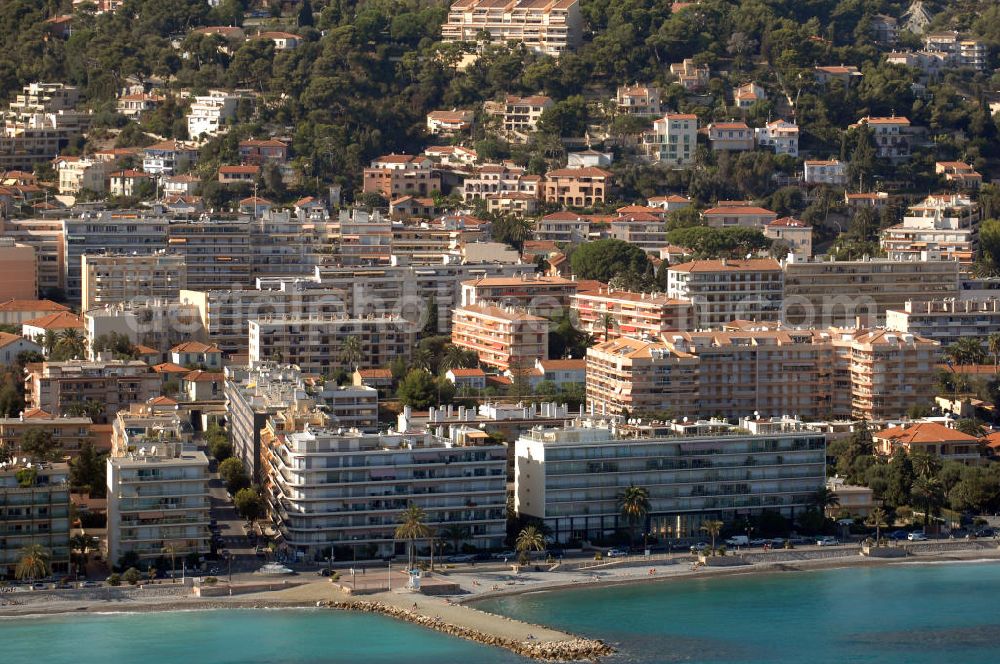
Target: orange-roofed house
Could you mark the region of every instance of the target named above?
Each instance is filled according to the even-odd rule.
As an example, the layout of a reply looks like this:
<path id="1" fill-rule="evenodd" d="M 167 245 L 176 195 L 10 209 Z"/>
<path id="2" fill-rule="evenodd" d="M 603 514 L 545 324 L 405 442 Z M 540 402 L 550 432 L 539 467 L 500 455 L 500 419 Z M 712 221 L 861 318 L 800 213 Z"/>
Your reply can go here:
<path id="1" fill-rule="evenodd" d="M 190 401 L 220 400 L 224 398 L 225 375 L 220 372 L 211 372 L 200 370 L 195 370 L 181 377 L 181 392 Z"/>
<path id="2" fill-rule="evenodd" d="M 699 327 L 717 327 L 734 320 L 765 321 L 779 319 L 782 311 L 784 275 L 781 266 L 775 259 L 755 259 L 741 260 L 724 259 L 720 260 L 698 260 L 673 266 L 668 269 L 668 297 L 689 300 L 694 307 L 696 321 Z"/>
<path id="3" fill-rule="evenodd" d="M 450 110 L 435 110 L 427 114 L 426 119 L 427 130 L 429 134 L 447 136 L 466 132 L 472 129 L 474 117 L 474 112 L 470 110 L 454 109 Z"/>
<path id="4" fill-rule="evenodd" d="M 742 227 L 761 229 L 777 219 L 777 213 L 760 207 L 749 205 L 722 205 L 702 211 L 702 216 L 708 226 L 715 228 Z"/>
<path id="5" fill-rule="evenodd" d="M 364 169 L 363 178 L 363 192 L 368 193 L 379 193 L 388 200 L 393 200 L 405 195 L 410 195 L 424 197 L 441 190 L 441 177 L 434 169 L 433 161 L 425 156 L 417 155 L 391 154 L 379 157 L 371 162 L 370 166 Z"/>
<path id="6" fill-rule="evenodd" d="M 501 116 L 503 131 L 513 142 L 526 142 L 528 133 L 535 131 L 542 114 L 554 104 L 553 100 L 547 96 L 537 95 L 522 97 L 507 95 L 502 103 L 488 103 L 485 107 L 488 111 Z"/>
<path id="7" fill-rule="evenodd" d="M 608 188 L 612 183 L 612 174 L 608 171 L 595 167 L 554 169 L 545 174 L 544 201 L 548 203 L 554 203 L 570 207 L 590 207 L 596 204 L 604 203 Z"/>
<path id="8" fill-rule="evenodd" d="M 170 349 L 170 361 L 176 364 L 191 367 L 204 367 L 210 369 L 222 369 L 222 353 L 218 346 L 206 344 L 196 341 L 188 341 L 176 345 Z"/>
<path id="9" fill-rule="evenodd" d="M 618 86 L 615 100 L 618 112 L 626 115 L 649 116 L 657 116 L 661 114 L 660 90 L 656 87 L 651 85 L 642 85 L 637 84 L 629 86 Z"/>
<path id="10" fill-rule="evenodd" d="M 754 131 L 744 122 L 722 122 L 709 124 L 707 128 L 709 140 L 712 150 L 717 151 L 745 151 L 754 149 Z"/>
<path id="11" fill-rule="evenodd" d="M 698 65 L 692 58 L 688 58 L 679 63 L 672 63 L 670 66 L 670 73 L 677 77 L 679 83 L 688 91 L 694 91 L 702 89 L 708 85 L 710 77 L 710 71 L 708 65 Z"/>
<path id="12" fill-rule="evenodd" d="M 286 162 L 288 158 L 288 146 L 282 141 L 275 139 L 249 139 L 240 142 L 239 146 L 240 160 L 243 165 L 262 165 L 266 163 L 276 163 L 281 164 Z"/>
<path id="13" fill-rule="evenodd" d="M 111 172 L 109 178 L 109 186 L 108 191 L 111 196 L 128 197 L 137 196 L 140 192 L 141 185 L 152 182 L 150 175 L 142 171 L 130 169 Z"/>
<path id="14" fill-rule="evenodd" d="M 51 314 L 42 317 L 27 321 L 22 324 L 22 336 L 31 339 L 38 340 L 40 344 L 48 331 L 58 334 L 68 330 L 75 330 L 83 334 L 85 327 L 83 320 L 77 315 L 65 311 Z"/>
<path id="15" fill-rule="evenodd" d="M 172 175 L 185 170 L 198 160 L 198 147 L 174 140 L 169 140 L 156 143 L 143 149 L 143 169 L 146 173 L 160 175 Z"/>
<path id="16" fill-rule="evenodd" d="M 132 120 L 136 120 L 140 119 L 142 115 L 155 109 L 165 102 L 164 96 L 145 93 L 133 93 L 120 96 L 117 102 L 117 109 L 119 113 Z"/>
<path id="17" fill-rule="evenodd" d="M 647 199 L 647 206 L 652 207 L 660 208 L 668 212 L 679 210 L 691 205 L 691 199 L 677 194 L 658 196 L 651 197 Z"/>
<path id="18" fill-rule="evenodd" d="M 256 218 L 260 218 L 274 207 L 274 203 L 266 198 L 255 196 L 250 196 L 239 201 L 238 209 L 240 214 L 248 215 Z"/>
<path id="19" fill-rule="evenodd" d="M 898 449 L 902 449 L 909 453 L 919 452 L 926 453 L 939 458 L 943 461 L 956 461 L 971 465 L 978 465 L 985 462 L 983 445 L 980 439 L 934 421 L 918 422 L 889 428 L 872 434 L 876 452 L 883 457 L 889 457 Z"/>
<path id="20" fill-rule="evenodd" d="M 395 383 L 391 369 L 373 368 L 357 368 L 352 375 L 352 384 L 355 386 L 367 386 L 377 389 L 382 396 L 391 393 Z"/>
<path id="21" fill-rule="evenodd" d="M 857 66 L 850 66 L 837 65 L 833 66 L 818 66 L 814 67 L 814 74 L 818 83 L 825 86 L 832 82 L 836 81 L 841 83 L 845 86 L 850 86 L 856 81 L 860 81 L 863 76 Z"/>
<path id="22" fill-rule="evenodd" d="M 280 31 L 269 31 L 265 32 L 260 32 L 255 38 L 260 39 L 269 40 L 273 42 L 277 51 L 286 51 L 293 50 L 301 44 L 302 40 L 301 36 L 291 33 Z"/>
<path id="23" fill-rule="evenodd" d="M 765 237 L 785 243 L 789 248 L 791 253 L 798 259 L 806 259 L 812 256 L 812 227 L 800 220 L 789 217 L 784 217 L 768 223 L 763 230 Z"/>
<path id="24" fill-rule="evenodd" d="M 983 176 L 979 173 L 970 165 L 963 162 L 949 161 L 940 161 L 935 163 L 935 173 L 939 175 L 944 175 L 946 181 L 951 183 L 959 189 L 977 190 L 982 186 Z"/>
<path id="25" fill-rule="evenodd" d="M 867 116 L 860 119 L 853 127 L 867 126 L 872 132 L 876 147 L 876 156 L 896 161 L 908 159 L 911 155 L 911 139 L 909 135 L 911 123 L 906 117 L 899 116 L 883 117 L 875 117 Z"/>
<path id="26" fill-rule="evenodd" d="M 449 370 L 445 373 L 445 377 L 459 389 L 469 389 L 478 390 L 485 389 L 486 385 L 486 374 L 481 368 L 454 368 Z"/>
<path id="27" fill-rule="evenodd" d="M 49 300 L 28 300 L 10 299 L 0 303 L 0 325 L 7 325 L 18 326 L 27 321 L 58 312 L 68 312 L 70 308 Z"/>
<path id="28" fill-rule="evenodd" d="M 227 165 L 219 167 L 218 174 L 218 181 L 223 184 L 253 183 L 260 175 L 261 171 L 259 165 Z"/>
<path id="29" fill-rule="evenodd" d="M 586 380 L 586 358 L 576 359 L 540 359 L 536 361 L 535 368 L 540 372 L 542 381 L 551 382 L 560 388 L 584 387 Z"/>

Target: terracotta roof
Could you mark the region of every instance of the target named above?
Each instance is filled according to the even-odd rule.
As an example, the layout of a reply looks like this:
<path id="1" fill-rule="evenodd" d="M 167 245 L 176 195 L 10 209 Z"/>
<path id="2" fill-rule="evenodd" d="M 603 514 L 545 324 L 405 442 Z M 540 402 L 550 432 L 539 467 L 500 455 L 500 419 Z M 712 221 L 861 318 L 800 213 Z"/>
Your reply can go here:
<path id="1" fill-rule="evenodd" d="M 171 352 L 176 352 L 181 353 L 185 352 L 192 353 L 217 353 L 222 351 L 215 345 L 209 345 L 196 341 L 189 341 L 177 344 L 171 348 Z"/>
<path id="2" fill-rule="evenodd" d="M 47 311 L 52 312 L 65 311 L 69 311 L 68 307 L 54 302 L 50 300 L 24 300 L 13 299 L 0 303 L 0 312 L 35 311 Z"/>
<path id="3" fill-rule="evenodd" d="M 612 175 L 609 171 L 596 167 L 584 167 L 580 168 L 565 168 L 552 170 L 546 173 L 546 177 L 602 177 L 606 178 Z"/>
<path id="4" fill-rule="evenodd" d="M 160 352 L 155 349 L 145 345 L 141 344 L 135 344 L 134 347 L 136 352 L 142 355 L 157 354 Z"/>
<path id="5" fill-rule="evenodd" d="M 253 165 L 229 165 L 227 166 L 222 166 L 218 169 L 220 174 L 250 174 L 257 175 L 260 171 L 259 166 Z"/>
<path id="6" fill-rule="evenodd" d="M 200 370 L 194 370 L 182 377 L 185 382 L 203 382 L 224 381 L 225 377 L 225 374 L 220 372 L 211 372 Z"/>
<path id="7" fill-rule="evenodd" d="M 449 370 L 455 378 L 462 378 L 485 377 L 485 372 L 479 368 L 454 368 Z"/>
<path id="8" fill-rule="evenodd" d="M 267 39 L 293 39 L 297 40 L 302 39 L 300 36 L 292 33 L 277 31 L 261 32 L 257 37 Z"/>
<path id="9" fill-rule="evenodd" d="M 553 359 L 539 361 L 544 371 L 559 371 L 584 370 L 586 366 L 586 360 L 582 358 L 578 359 Z"/>
<path id="10" fill-rule="evenodd" d="M 287 146 L 285 143 L 276 139 L 247 139 L 239 143 L 239 147 L 279 147 L 286 148 Z"/>
<path id="11" fill-rule="evenodd" d="M 32 408 L 24 411 L 23 415 L 25 419 L 51 419 L 53 418 L 52 414 L 47 412 L 40 408 Z"/>
<path id="12" fill-rule="evenodd" d="M 977 442 L 977 438 L 954 429 L 949 428 L 937 422 L 921 422 L 906 426 L 901 426 L 889 428 L 873 434 L 873 438 L 880 439 L 888 439 L 908 445 L 921 444 L 934 444 L 944 442 Z"/>
<path id="13" fill-rule="evenodd" d="M 26 340 L 22 336 L 15 334 L 4 332 L 0 332 L 0 349 L 20 340 Z"/>
<path id="14" fill-rule="evenodd" d="M 783 217 L 767 224 L 768 227 L 779 227 L 802 228 L 812 228 L 804 222 L 790 217 Z"/>
<path id="15" fill-rule="evenodd" d="M 709 127 L 710 130 L 715 129 L 729 130 L 730 129 L 749 129 L 748 125 L 744 122 L 729 122 L 725 123 L 712 123 Z"/>
<path id="16" fill-rule="evenodd" d="M 776 212 L 759 207 L 749 206 L 728 206 L 726 207 L 716 207 L 705 210 L 702 215 L 776 215 Z"/>
<path id="17" fill-rule="evenodd" d="M 160 396 L 152 398 L 147 401 L 148 404 L 154 406 L 174 406 L 178 404 L 177 401 L 169 397 L 160 395 Z"/>
<path id="18" fill-rule="evenodd" d="M 546 321 L 547 319 L 534 315 L 522 310 L 512 309 L 505 309 L 498 306 L 487 304 L 475 304 L 455 308 L 455 312 L 466 312 L 472 314 L 479 314 L 493 318 L 510 321 L 520 320 L 521 321 Z"/>
<path id="19" fill-rule="evenodd" d="M 190 372 L 190 369 L 171 362 L 165 362 L 152 366 L 152 371 L 159 373 L 186 373 Z"/>
<path id="20" fill-rule="evenodd" d="M 49 330 L 78 329 L 84 329 L 84 324 L 81 318 L 69 312 L 63 311 L 58 312 L 24 322 L 23 325 Z"/>
<path id="21" fill-rule="evenodd" d="M 871 124 L 900 124 L 909 125 L 910 121 L 906 117 L 898 116 L 894 116 L 892 117 L 864 117 L 859 120 L 858 124 L 864 123 Z"/>
<path id="22" fill-rule="evenodd" d="M 143 150 L 164 150 L 197 152 L 197 148 L 189 146 L 175 140 L 166 140 L 144 147 Z"/>
<path id="23" fill-rule="evenodd" d="M 359 369 L 358 372 L 362 378 L 381 379 L 392 379 L 392 371 L 389 369 L 379 369 Z"/>

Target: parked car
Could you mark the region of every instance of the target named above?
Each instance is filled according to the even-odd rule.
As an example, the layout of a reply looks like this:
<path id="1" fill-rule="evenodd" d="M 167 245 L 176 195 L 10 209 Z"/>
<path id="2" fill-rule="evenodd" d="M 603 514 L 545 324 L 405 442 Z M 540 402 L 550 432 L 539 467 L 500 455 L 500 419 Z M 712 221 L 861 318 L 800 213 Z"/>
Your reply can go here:
<path id="1" fill-rule="evenodd" d="M 628 552 L 622 549 L 613 548 L 607 551 L 605 555 L 609 558 L 624 557 L 628 555 Z"/>
<path id="2" fill-rule="evenodd" d="M 709 544 L 702 542 L 694 544 L 690 547 L 691 553 L 700 553 L 706 551 L 710 548 Z"/>
<path id="3" fill-rule="evenodd" d="M 472 562 L 476 557 L 472 554 L 459 554 L 457 555 L 453 555 L 446 558 L 446 562 L 451 563 L 463 563 Z"/>
<path id="4" fill-rule="evenodd" d="M 996 531 L 992 528 L 981 528 L 975 532 L 977 537 L 985 538 L 996 537 Z"/>
<path id="5" fill-rule="evenodd" d="M 762 546 L 765 544 L 771 543 L 769 539 L 761 538 L 756 538 L 749 541 L 749 546 Z"/>
<path id="6" fill-rule="evenodd" d="M 914 531 L 909 533 L 907 537 L 907 541 L 927 541 L 928 537 L 922 532 L 918 531 Z"/>
<path id="7" fill-rule="evenodd" d="M 92 588 L 97 587 L 97 583 L 96 582 L 87 580 L 88 581 L 84 581 L 80 582 L 79 587 L 82 588 Z"/>
<path id="8" fill-rule="evenodd" d="M 726 546 L 733 547 L 748 546 L 750 542 L 749 538 L 745 535 L 735 535 L 725 540 Z"/>
<path id="9" fill-rule="evenodd" d="M 909 534 L 906 530 L 897 530 L 888 534 L 886 538 L 893 540 L 906 540 Z"/>
<path id="10" fill-rule="evenodd" d="M 824 536 L 817 539 L 816 544 L 819 546 L 832 546 L 840 544 L 840 541 L 836 537 L 830 536 Z"/>
<path id="11" fill-rule="evenodd" d="M 330 577 L 331 575 L 331 570 L 328 568 L 324 568 L 317 571 L 317 575 L 319 575 L 323 577 Z"/>
<path id="12" fill-rule="evenodd" d="M 511 560 L 517 558 L 517 553 L 513 551 L 505 551 L 493 554 L 493 559 L 498 560 L 505 560 L 503 559 Z"/>
<path id="13" fill-rule="evenodd" d="M 809 538 L 799 536 L 791 537 L 787 541 L 794 545 L 800 545 L 809 544 L 813 541 Z"/>

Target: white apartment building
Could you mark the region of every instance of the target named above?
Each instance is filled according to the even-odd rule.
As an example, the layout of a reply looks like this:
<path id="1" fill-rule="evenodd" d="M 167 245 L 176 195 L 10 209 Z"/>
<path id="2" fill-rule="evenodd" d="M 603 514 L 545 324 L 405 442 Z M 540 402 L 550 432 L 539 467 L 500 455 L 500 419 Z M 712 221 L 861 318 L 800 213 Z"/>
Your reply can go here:
<path id="1" fill-rule="evenodd" d="M 127 446 L 119 456 L 110 456 L 107 461 L 107 493 L 108 497 L 107 558 L 114 564 L 126 552 L 133 551 L 146 561 L 169 555 L 165 550 L 172 548 L 176 558 L 182 559 L 189 553 L 205 554 L 210 552 L 208 459 L 202 451 L 184 449 L 184 444 L 169 436 L 169 430 L 143 427 L 128 433 Z"/>
<path id="2" fill-rule="evenodd" d="M 542 191 L 542 176 L 529 174 L 522 168 L 496 164 L 485 164 L 478 168 L 475 174 L 466 178 L 463 183 L 462 190 L 463 202 L 469 202 L 479 199 L 485 199 L 493 195 L 514 193 L 527 195 L 537 199 L 541 197 Z"/>
<path id="3" fill-rule="evenodd" d="M 537 95 L 522 97 L 509 95 L 501 102 L 487 102 L 485 108 L 488 112 L 501 116 L 502 132 L 513 140 L 523 142 L 527 140 L 527 134 L 536 130 L 538 122 L 545 111 L 554 105 L 553 100 L 547 96 Z"/>
<path id="4" fill-rule="evenodd" d="M 687 166 L 693 163 L 695 151 L 697 146 L 698 118 L 693 114 L 673 114 L 669 113 L 654 121 L 652 130 L 645 132 L 642 137 L 642 148 L 647 158 L 658 162 L 676 166 Z"/>
<path id="5" fill-rule="evenodd" d="M 488 32 L 492 41 L 513 44 L 523 43 L 527 48 L 556 57 L 566 50 L 575 48 L 582 41 L 583 21 L 578 0 L 458 0 L 452 4 L 446 21 L 442 27 L 442 41 L 447 42 L 477 42 L 482 31 Z"/>
<path id="6" fill-rule="evenodd" d="M 811 184 L 844 185 L 847 179 L 846 172 L 846 165 L 838 160 L 835 159 L 831 160 L 805 160 L 803 165 L 804 173 L 804 183 Z"/>
<path id="7" fill-rule="evenodd" d="M 627 115 L 650 116 L 658 116 L 661 112 L 661 101 L 659 89 L 654 86 L 637 84 L 630 86 L 621 86 L 617 88 L 615 100 L 618 112 Z"/>
<path id="8" fill-rule="evenodd" d="M 216 135 L 225 129 L 226 122 L 235 116 L 237 107 L 242 96 L 233 93 L 222 91 L 211 91 L 208 95 L 195 97 L 187 117 L 188 133 L 193 140 L 205 135 Z"/>
<path id="9" fill-rule="evenodd" d="M 898 116 L 884 117 L 874 117 L 866 116 L 858 121 L 855 126 L 867 125 L 872 131 L 878 157 L 894 160 L 904 160 L 909 158 L 911 154 L 909 131 L 911 124 L 907 118 Z"/>
<path id="10" fill-rule="evenodd" d="M 989 335 L 1000 332 L 1000 301 L 992 296 L 970 300 L 953 298 L 921 301 L 909 300 L 901 309 L 891 309 L 886 311 L 886 328 L 919 336 L 939 342 L 942 349 L 964 338 L 979 338 L 985 343 Z"/>
<path id="11" fill-rule="evenodd" d="M 59 193 L 68 195 L 77 194 L 84 190 L 101 193 L 107 189 L 107 181 L 116 164 L 112 161 L 105 161 L 88 158 L 61 157 L 56 160 L 55 166 L 58 176 L 58 185 Z"/>
<path id="12" fill-rule="evenodd" d="M 82 286 L 81 311 L 109 304 L 121 303 L 136 298 L 153 298 L 176 299 L 180 291 L 187 287 L 187 269 L 185 256 L 160 253 L 150 255 L 132 256 L 121 254 L 86 254 L 81 257 Z"/>
<path id="13" fill-rule="evenodd" d="M 402 553 L 407 543 L 394 538 L 400 513 L 412 504 L 422 508 L 427 516 L 426 525 L 437 532 L 452 526 L 467 528 L 471 545 L 485 548 L 500 547 L 506 535 L 506 447 L 502 445 L 467 446 L 424 432 L 374 434 L 311 427 L 273 439 L 265 451 L 266 496 L 274 524 L 286 544 L 301 557 L 318 558 L 332 545 L 338 558 L 354 555 L 359 559 Z"/>
<path id="14" fill-rule="evenodd" d="M 966 268 L 970 268 L 975 259 L 978 248 L 978 228 L 981 212 L 979 204 L 963 194 L 941 194 L 929 196 L 920 204 L 910 207 L 902 222 L 882 231 L 880 243 L 890 260 L 957 260 Z"/>
<path id="15" fill-rule="evenodd" d="M 959 33 L 952 31 L 947 31 L 936 33 L 929 33 L 924 35 L 924 45 L 926 51 L 934 53 L 942 53 L 946 55 L 949 63 L 955 66 L 968 67 L 979 70 L 986 70 L 989 51 L 988 45 L 983 41 L 976 39 L 962 37 Z"/>
<path id="16" fill-rule="evenodd" d="M 648 490 L 651 507 L 640 528 L 661 540 L 699 536 L 702 522 L 718 519 L 727 522 L 771 509 L 789 518 L 810 506 L 814 493 L 825 484 L 825 434 L 812 431 L 796 420 L 771 421 L 743 420 L 738 428 L 723 421 L 702 421 L 684 424 L 665 422 L 639 426 L 621 426 L 603 421 L 578 419 L 568 426 L 547 429 L 537 428 L 522 434 L 515 444 L 515 511 L 520 515 L 541 519 L 557 542 L 597 539 L 631 526 L 622 518 L 618 496 L 631 484 Z"/>
<path id="17" fill-rule="evenodd" d="M 758 146 L 771 148 L 778 155 L 785 154 L 797 157 L 799 152 L 798 146 L 799 140 L 799 129 L 796 124 L 779 119 L 765 124 L 766 126 L 754 129 Z"/>

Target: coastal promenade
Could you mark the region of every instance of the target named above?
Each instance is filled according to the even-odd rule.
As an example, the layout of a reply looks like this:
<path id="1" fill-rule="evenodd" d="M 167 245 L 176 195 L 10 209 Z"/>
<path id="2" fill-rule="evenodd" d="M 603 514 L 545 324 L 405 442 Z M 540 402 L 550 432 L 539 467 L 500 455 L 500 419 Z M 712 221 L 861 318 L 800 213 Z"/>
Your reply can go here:
<path id="1" fill-rule="evenodd" d="M 613 652 L 607 644 L 565 632 L 484 612 L 469 604 L 479 600 L 506 595 L 574 588 L 660 582 L 675 579 L 816 570 L 824 568 L 994 560 L 1000 561 L 1000 548 L 995 541 L 938 541 L 901 546 L 909 554 L 903 558 L 886 559 L 862 557 L 855 546 L 820 549 L 746 553 L 744 564 L 728 566 L 695 566 L 691 556 L 677 556 L 671 560 L 630 559 L 606 561 L 580 569 L 559 569 L 560 565 L 532 565 L 518 573 L 508 568 L 461 566 L 437 571 L 432 575 L 459 589 L 454 596 L 430 596 L 404 589 L 405 574 L 393 575 L 393 590 L 353 595 L 323 577 L 293 576 L 285 586 L 277 582 L 273 591 L 240 594 L 240 578 L 234 581 L 234 596 L 196 597 L 189 586 L 167 583 L 136 587 L 11 592 L 0 595 L 0 616 L 78 612 L 121 612 L 253 608 L 325 608 L 382 614 L 454 636 L 505 649 L 538 660 L 592 660 Z"/>

